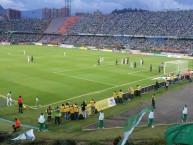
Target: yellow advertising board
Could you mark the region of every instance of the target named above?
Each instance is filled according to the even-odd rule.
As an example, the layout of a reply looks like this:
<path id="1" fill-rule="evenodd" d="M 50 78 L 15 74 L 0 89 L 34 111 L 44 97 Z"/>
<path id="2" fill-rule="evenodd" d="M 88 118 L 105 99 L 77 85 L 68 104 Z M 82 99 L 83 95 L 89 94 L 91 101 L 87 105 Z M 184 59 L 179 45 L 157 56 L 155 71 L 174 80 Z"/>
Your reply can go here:
<path id="1" fill-rule="evenodd" d="M 98 101 L 95 103 L 95 107 L 98 111 L 106 109 L 116 105 L 116 104 L 113 97 L 112 98 L 108 98 L 100 101 Z"/>
<path id="2" fill-rule="evenodd" d="M 113 97 L 105 99 L 104 100 L 98 101 L 95 103 L 95 109 L 97 109 L 97 111 L 103 110 L 111 107 L 116 105 L 115 101 Z M 87 104 L 86 108 L 87 116 L 91 115 L 91 104 Z M 80 108 L 79 110 L 79 114 L 82 114 L 82 110 Z"/>

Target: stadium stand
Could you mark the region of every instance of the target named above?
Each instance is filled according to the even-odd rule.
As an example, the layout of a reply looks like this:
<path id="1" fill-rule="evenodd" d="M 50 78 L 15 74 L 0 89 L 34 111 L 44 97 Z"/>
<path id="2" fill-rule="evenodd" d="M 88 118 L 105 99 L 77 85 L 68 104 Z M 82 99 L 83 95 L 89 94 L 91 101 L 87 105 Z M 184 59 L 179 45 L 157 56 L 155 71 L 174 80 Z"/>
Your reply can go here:
<path id="1" fill-rule="evenodd" d="M 96 46 L 101 48 L 106 47 L 118 48 L 122 46 L 127 46 L 127 48 L 139 49 L 144 50 L 151 49 L 161 51 L 170 51 L 172 50 L 178 52 L 185 52 L 193 49 L 193 21 L 192 23 L 193 15 L 193 10 L 170 10 L 166 11 L 157 11 L 129 12 L 121 14 L 111 14 L 99 15 L 89 14 L 82 16 L 78 17 L 60 18 L 49 20 L 28 19 L 20 20 L 10 20 L 0 21 L 0 41 L 8 40 L 14 42 L 21 42 L 25 41 L 29 42 L 33 41 L 48 44 L 60 44 L 85 45 L 91 45 Z"/>
<path id="2" fill-rule="evenodd" d="M 8 20 L 0 21 L 0 31 L 3 32 L 8 32 L 12 31 L 19 32 L 38 33 L 42 33 L 45 29 L 46 28 L 48 23 L 49 23 L 49 20 L 45 20 L 33 19 L 24 19 L 22 20 Z"/>
<path id="3" fill-rule="evenodd" d="M 56 34 L 63 24 L 64 24 L 65 20 L 64 18 L 54 18 L 56 19 L 52 19 L 52 20 L 44 32 L 44 33 L 49 34 Z"/>
<path id="4" fill-rule="evenodd" d="M 72 27 L 72 25 L 76 23 L 76 21 L 81 17 L 77 16 L 75 17 L 70 17 L 66 19 L 64 23 L 58 31 L 58 34 L 63 34 L 69 32 L 71 27 Z"/>
<path id="5" fill-rule="evenodd" d="M 0 40 L 1 42 L 8 41 L 10 42 L 11 40 L 11 34 L 9 33 L 0 33 Z"/>

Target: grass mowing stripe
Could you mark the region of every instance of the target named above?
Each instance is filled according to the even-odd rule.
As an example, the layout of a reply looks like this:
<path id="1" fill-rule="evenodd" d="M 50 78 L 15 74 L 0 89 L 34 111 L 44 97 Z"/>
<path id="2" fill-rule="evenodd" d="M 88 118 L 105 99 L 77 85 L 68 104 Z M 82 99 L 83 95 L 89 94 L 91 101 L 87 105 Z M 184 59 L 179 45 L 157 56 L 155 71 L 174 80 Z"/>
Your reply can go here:
<path id="1" fill-rule="evenodd" d="M 82 77 L 77 77 L 69 75 L 67 75 L 62 73 L 52 72 L 55 74 L 65 76 L 74 78 L 88 81 L 102 84 L 110 86 L 117 87 L 116 85 L 105 83 L 93 80 L 89 79 L 81 78 Z"/>
<path id="2" fill-rule="evenodd" d="M 39 107 L 37 108 L 43 108 L 53 105 L 67 101 L 75 99 L 80 98 L 84 96 L 86 96 L 99 93 L 112 89 L 114 89 L 114 88 L 123 86 L 131 84 L 140 82 L 145 81 L 152 78 L 153 77 L 149 77 L 144 79 L 143 79 L 136 81 L 135 81 L 128 83 L 122 84 L 115 87 L 111 87 L 106 89 L 101 90 L 90 93 L 85 94 L 77 96 L 78 97 L 75 97 L 64 100 L 56 102 L 46 105 Z M 161 76 L 159 75 L 157 76 L 153 76 L 156 77 Z"/>
<path id="3" fill-rule="evenodd" d="M 73 69 L 69 70 L 60 71 L 57 73 L 62 72 L 60 73 L 65 72 L 76 71 L 81 70 L 90 69 L 97 68 L 101 68 L 101 67 L 98 66 L 98 64 L 95 64 L 91 67 L 86 67 L 77 69 Z M 111 65 L 99 65 L 103 67 L 102 68 L 111 66 L 113 66 L 113 64 Z"/>

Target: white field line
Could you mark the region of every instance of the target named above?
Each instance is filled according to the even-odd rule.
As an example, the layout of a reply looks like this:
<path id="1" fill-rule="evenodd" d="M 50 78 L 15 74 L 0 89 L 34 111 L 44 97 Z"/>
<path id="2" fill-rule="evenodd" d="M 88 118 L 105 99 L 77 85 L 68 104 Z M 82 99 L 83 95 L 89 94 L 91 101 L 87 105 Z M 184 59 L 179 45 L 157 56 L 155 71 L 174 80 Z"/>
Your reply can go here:
<path id="1" fill-rule="evenodd" d="M 90 69 L 102 68 L 100 67 L 104 68 L 103 67 L 115 66 L 115 64 L 111 62 L 112 63 L 108 62 L 109 64 L 109 65 L 99 64 L 101 65 L 95 64 L 94 65 L 90 67 L 86 67 L 77 69 L 65 70 L 56 72 L 58 73 L 62 73 L 65 72 L 76 71 L 81 70 L 88 69 L 92 68 Z M 142 72 L 150 70 L 148 69 L 144 69 L 146 70 L 131 72 L 133 73 L 127 73 L 130 74 L 135 74 L 137 72 Z M 128 70 L 133 69 L 135 68 L 131 68 L 129 64 Z M 156 69 L 155 67 L 153 70 Z M 106 62 L 104 63 L 106 64 Z M 122 63 L 121 65 L 123 65 Z"/>
<path id="2" fill-rule="evenodd" d="M 80 95 L 76 97 L 71 98 L 64 100 L 56 102 L 46 105 L 39 107 L 26 105 L 26 104 L 24 105 L 32 109 L 37 109 L 47 107 L 51 105 L 57 104 L 63 102 L 79 98 L 81 98 L 81 97 L 90 95 L 100 93 L 104 91 L 105 91 L 115 88 L 131 84 L 139 82 L 153 78 L 154 77 L 149 77 L 141 80 L 132 82 L 119 85 L 114 85 L 100 82 L 88 79 L 78 77 L 62 74 L 62 72 L 73 71 L 92 68 L 94 67 L 86 67 L 88 68 L 84 68 L 69 70 L 57 72 L 53 72 L 53 73 L 58 75 L 62 75 L 74 78 L 79 79 L 90 81 L 106 85 L 114 86 L 106 89 L 105 89 L 97 91 L 94 92 L 81 95 Z M 146 70 L 138 71 L 130 73 L 127 74 L 135 75 L 136 72 L 143 72 L 148 70 L 147 68 Z M 99 66 L 105 67 L 112 66 L 115 64 L 111 63 L 111 65 L 102 65 L 102 64 Z M 16 55 L 9 53 L 8 54 L 8 55 L 19 56 L 21 55 Z M 157 76 L 153 76 L 156 77 L 161 76 L 159 75 Z M 13 101 L 17 103 L 17 101 L 13 100 Z M 139 76 L 141 75 L 137 75 L 135 76 Z M 2 96 L 5 98 L 7 97 Z M 95 65 L 98 66 L 98 64 Z M 143 77 L 145 77 L 144 75 Z"/>
<path id="3" fill-rule="evenodd" d="M 8 55 L 11 56 L 20 56 L 22 55 L 18 55 L 8 52 Z"/>
<path id="4" fill-rule="evenodd" d="M 129 75 L 138 76 L 138 77 L 143 77 L 144 78 L 148 77 L 144 75 L 138 75 L 138 74 L 134 74 L 133 72 L 132 74 Z M 128 73 L 129 74 L 129 73 Z"/>
<path id="5" fill-rule="evenodd" d="M 86 67 L 77 69 L 65 70 L 56 72 L 59 73 L 66 72 L 75 71 L 87 69 L 91 69 L 100 68 L 100 66 L 105 67 L 112 66 L 114 64 L 110 65 L 99 65 L 98 67 L 98 64 L 95 64 L 91 67 Z M 95 66 L 95 67 L 94 68 L 94 66 Z"/>
<path id="6" fill-rule="evenodd" d="M 136 81 L 132 82 L 119 85 L 116 86 L 111 84 L 107 84 L 112 86 L 114 86 L 106 89 L 105 89 L 97 91 L 90 93 L 80 95 L 76 97 L 71 98 L 56 102 L 46 105 L 39 107 L 34 107 L 30 106 L 30 108 L 35 109 L 47 107 L 52 105 L 64 102 L 75 99 L 90 95 L 100 93 L 104 91 L 105 91 L 119 87 L 135 83 L 143 81 L 156 77 L 160 76 L 162 75 L 157 75 L 159 76 L 150 77 Z M 143 71 L 138 71 L 131 73 L 127 73 L 130 74 L 131 74 L 131 75 L 137 72 L 142 72 L 146 70 L 141 70 Z M 63 75 L 67 76 L 69 75 L 61 74 L 56 72 L 52 72 L 59 75 Z M 78 77 L 71 76 L 71 77 L 76 78 Z M 98 82 L 96 83 L 100 83 L 102 82 Z M 92 80 L 87 80 L 90 81 Z M 78 79 L 80 79 L 79 77 Z"/>
<path id="7" fill-rule="evenodd" d="M 161 75 L 159 75 L 157 76 L 149 77 L 147 78 L 132 82 L 123 84 L 116 86 L 112 87 L 97 91 L 85 94 L 80 95 L 78 96 L 63 100 L 56 102 L 46 105 L 39 107 L 37 108 L 42 108 L 46 107 L 60 103 L 75 99 L 83 97 L 90 95 L 99 93 L 112 89 L 123 86 L 131 84 L 140 82 L 150 79 L 154 77 L 157 77 Z"/>
<path id="8" fill-rule="evenodd" d="M 143 69 L 143 70 L 132 72 L 127 74 L 134 74 L 138 72 L 141 72 L 150 71 L 150 69 Z M 155 69 L 159 70 L 156 68 L 152 69 L 153 70 L 157 70 Z M 134 68 L 133 67 L 133 69 L 134 69 Z M 141 69 L 141 68 L 140 67 L 140 69 Z"/>
<path id="9" fill-rule="evenodd" d="M 17 101 L 12 99 L 12 102 L 14 102 L 13 106 L 14 105 L 18 104 L 18 102 Z M 0 97 L 7 99 L 8 98 L 3 95 L 0 95 Z M 34 108 L 28 105 L 24 104 L 22 105 L 24 105 L 32 109 Z"/>
<path id="10" fill-rule="evenodd" d="M 97 83 L 106 85 L 116 87 L 116 85 L 114 85 L 110 84 L 97 81 L 89 79 L 81 78 L 82 77 L 77 77 L 73 76 L 60 73 L 54 72 L 53 73 L 55 74 L 69 77 L 73 78 L 78 79 L 84 80 Z"/>

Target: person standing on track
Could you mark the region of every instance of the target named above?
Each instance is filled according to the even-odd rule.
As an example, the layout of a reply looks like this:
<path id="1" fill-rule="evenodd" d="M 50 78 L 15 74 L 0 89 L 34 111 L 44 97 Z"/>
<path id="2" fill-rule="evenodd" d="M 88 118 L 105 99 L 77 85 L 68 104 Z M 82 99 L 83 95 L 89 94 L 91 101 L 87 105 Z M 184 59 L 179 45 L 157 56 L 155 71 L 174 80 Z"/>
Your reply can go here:
<path id="1" fill-rule="evenodd" d="M 187 105 L 184 105 L 184 107 L 182 113 L 182 122 L 187 122 L 187 116 L 188 110 Z"/>
<path id="2" fill-rule="evenodd" d="M 154 110 L 155 108 L 155 94 L 153 94 L 152 97 L 152 106 Z"/>
<path id="3" fill-rule="evenodd" d="M 148 117 L 148 127 L 150 127 L 154 128 L 154 127 L 153 124 L 152 126 L 154 117 L 154 113 L 153 109 L 152 109 L 149 114 Z"/>
<path id="4" fill-rule="evenodd" d="M 43 113 L 42 112 L 38 119 L 38 122 L 40 126 L 39 125 L 39 130 L 37 131 L 43 131 L 41 130 L 45 131 L 45 117 Z"/>
<path id="5" fill-rule="evenodd" d="M 99 117 L 98 130 L 100 128 L 104 128 L 104 113 L 102 109 L 99 113 Z"/>

